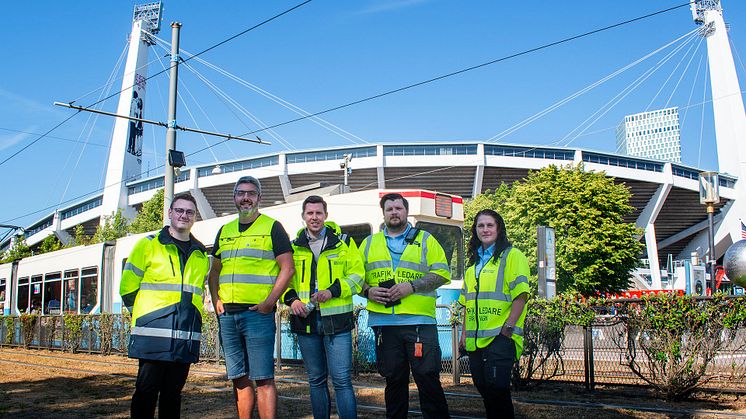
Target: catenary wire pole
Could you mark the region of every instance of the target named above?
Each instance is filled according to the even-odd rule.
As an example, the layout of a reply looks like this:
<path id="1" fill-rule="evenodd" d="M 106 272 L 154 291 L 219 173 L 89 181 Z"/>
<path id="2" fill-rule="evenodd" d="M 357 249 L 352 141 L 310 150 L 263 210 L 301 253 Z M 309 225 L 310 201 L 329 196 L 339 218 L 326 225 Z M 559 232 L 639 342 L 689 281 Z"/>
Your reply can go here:
<path id="1" fill-rule="evenodd" d="M 169 103 L 168 108 L 168 125 L 166 137 L 166 145 L 164 185 L 164 201 L 163 216 L 164 224 L 168 222 L 168 211 L 173 200 L 175 175 L 173 163 L 171 159 L 171 152 L 176 150 L 176 117 L 178 74 L 179 48 L 179 37 L 181 24 L 177 22 L 172 22 L 171 26 L 172 30 L 172 41 L 170 67 Z"/>

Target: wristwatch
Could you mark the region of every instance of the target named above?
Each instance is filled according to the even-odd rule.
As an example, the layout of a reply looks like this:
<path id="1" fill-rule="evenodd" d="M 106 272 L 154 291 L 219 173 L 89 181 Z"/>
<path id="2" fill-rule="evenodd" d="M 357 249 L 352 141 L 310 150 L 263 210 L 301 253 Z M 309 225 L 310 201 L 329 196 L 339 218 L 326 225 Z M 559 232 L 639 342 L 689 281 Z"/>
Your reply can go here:
<path id="1" fill-rule="evenodd" d="M 515 326 L 510 324 L 505 324 L 504 323 L 503 328 L 507 330 L 512 334 L 514 331 Z"/>

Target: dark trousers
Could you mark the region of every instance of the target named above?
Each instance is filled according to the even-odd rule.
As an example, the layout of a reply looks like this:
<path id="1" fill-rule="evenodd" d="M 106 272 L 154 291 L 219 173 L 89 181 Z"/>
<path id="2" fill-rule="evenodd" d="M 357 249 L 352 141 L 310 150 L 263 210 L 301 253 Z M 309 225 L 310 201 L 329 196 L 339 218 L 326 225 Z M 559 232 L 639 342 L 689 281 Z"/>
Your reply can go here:
<path id="1" fill-rule="evenodd" d="M 437 329 L 436 325 L 421 325 L 417 326 L 387 326 L 375 327 L 377 367 L 380 374 L 386 379 L 385 398 L 387 418 L 406 418 L 408 411 L 409 392 L 408 391 L 410 368 L 418 389 L 421 410 L 424 418 L 449 418 L 448 407 L 440 381 L 441 357 L 441 352 L 438 340 Z M 418 337 L 422 347 L 422 357 L 415 357 L 415 347 Z"/>
<path id="2" fill-rule="evenodd" d="M 470 367 L 474 383 L 482 397 L 488 418 L 514 418 L 514 412 L 510 390 L 510 384 L 511 374 L 516 352 L 513 340 L 502 335 L 498 335 L 487 347 L 469 353 Z"/>
<path id="3" fill-rule="evenodd" d="M 135 390 L 131 404 L 131 417 L 136 419 L 145 418 L 154 418 L 156 405 L 158 404 L 159 419 L 180 418 L 181 398 L 181 392 L 187 379 L 190 364 L 166 361 L 140 360 Z"/>

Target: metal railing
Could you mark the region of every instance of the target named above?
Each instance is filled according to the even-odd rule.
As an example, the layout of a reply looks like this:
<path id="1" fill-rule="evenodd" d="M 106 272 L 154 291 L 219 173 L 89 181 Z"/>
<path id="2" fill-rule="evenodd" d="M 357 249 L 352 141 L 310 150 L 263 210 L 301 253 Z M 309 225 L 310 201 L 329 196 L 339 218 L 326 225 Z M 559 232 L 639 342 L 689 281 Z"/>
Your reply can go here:
<path id="1" fill-rule="evenodd" d="M 590 389 L 599 384 L 648 385 L 628 367 L 624 341 L 646 338 L 638 333 L 629 333 L 624 323 L 611 316 L 597 316 L 592 326 L 566 326 L 557 356 L 547 360 L 543 368 L 556 372 L 548 379 L 582 383 Z M 12 316 L 0 317 L 0 346 L 24 347 L 36 349 L 63 350 L 76 352 L 126 355 L 129 338 L 129 315 L 80 315 L 79 329 L 73 331 L 65 321 L 66 316 Z M 735 338 L 718 353 L 708 367 L 704 387 L 727 388 L 746 393 L 746 388 L 735 384 L 746 382 L 746 330 L 737 330 Z M 461 331 L 460 325 L 451 321 L 453 314 L 450 307 L 438 305 L 437 310 L 438 335 L 442 354 L 441 373 L 448 375 L 454 383 L 460 383 L 462 376 L 469 376 L 468 358 L 458 358 L 458 341 Z M 367 311 L 363 308 L 357 310 L 356 325 L 353 331 L 353 369 L 356 373 L 375 370 L 375 350 L 373 332 L 367 325 Z M 302 359 L 295 335 L 290 331 L 289 322 L 283 310 L 276 312 L 277 331 L 275 348 L 277 364 L 290 363 L 300 364 Z M 202 362 L 224 362 L 219 340 L 218 324 L 214 315 L 207 315 L 203 324 L 201 352 Z M 525 355 L 520 361 L 526 363 Z"/>

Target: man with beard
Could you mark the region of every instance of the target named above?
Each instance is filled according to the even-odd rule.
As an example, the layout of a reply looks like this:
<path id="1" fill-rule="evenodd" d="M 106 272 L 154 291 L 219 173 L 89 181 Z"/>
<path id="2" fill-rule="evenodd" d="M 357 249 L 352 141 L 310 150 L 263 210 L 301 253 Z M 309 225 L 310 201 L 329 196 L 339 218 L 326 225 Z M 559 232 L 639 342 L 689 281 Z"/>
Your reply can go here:
<path id="1" fill-rule="evenodd" d="M 400 193 L 388 193 L 381 198 L 380 205 L 383 210 L 385 229 L 366 238 L 359 247 L 366 270 L 363 294 L 368 300 L 367 309 L 369 313 L 368 324 L 375 330 L 377 366 L 379 372 L 386 380 L 385 397 L 387 418 L 407 418 L 409 396 L 408 389 L 410 368 L 418 389 L 421 409 L 425 418 L 449 418 L 448 407 L 440 381 L 441 350 L 439 345 L 435 312 L 437 287 L 450 283 L 450 270 L 442 247 L 432 235 L 411 225 L 407 220 L 409 203 Z"/>
<path id="2" fill-rule="evenodd" d="M 132 326 L 128 350 L 129 357 L 139 359 L 139 366 L 134 395 L 131 402 L 131 418 L 154 418 L 157 403 L 160 418 L 176 418 L 180 416 L 181 393 L 189 372 L 190 364 L 198 361 L 200 352 L 200 339 L 202 322 L 204 282 L 209 269 L 209 261 L 205 247 L 189 233 L 196 219 L 196 200 L 188 193 L 174 195 L 168 214 L 170 223 L 161 230 L 138 241 L 128 258 L 122 274 L 120 293 L 123 302 L 132 316 L 131 322 Z M 83 312 L 87 314 L 85 300 L 83 296 Z"/>
<path id="3" fill-rule="evenodd" d="M 274 418 L 276 414 L 277 392 L 274 380 L 273 352 L 276 327 L 274 317 L 277 301 L 285 291 L 294 271 L 291 242 L 280 222 L 258 212 L 262 192 L 260 183 L 255 177 L 245 176 L 238 179 L 233 191 L 234 201 L 239 213 L 237 219 L 225 225 L 218 231 L 213 250 L 213 261 L 209 277 L 209 286 L 214 307 L 219 321 L 221 341 L 225 357 L 228 378 L 232 380 L 239 419 L 250 418 L 255 404 L 262 419 Z"/>

